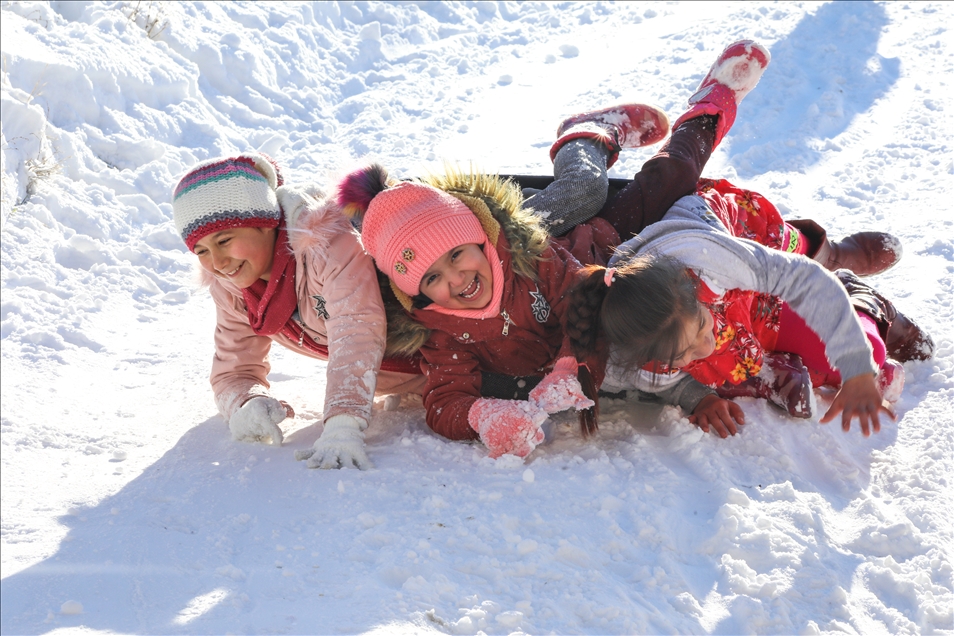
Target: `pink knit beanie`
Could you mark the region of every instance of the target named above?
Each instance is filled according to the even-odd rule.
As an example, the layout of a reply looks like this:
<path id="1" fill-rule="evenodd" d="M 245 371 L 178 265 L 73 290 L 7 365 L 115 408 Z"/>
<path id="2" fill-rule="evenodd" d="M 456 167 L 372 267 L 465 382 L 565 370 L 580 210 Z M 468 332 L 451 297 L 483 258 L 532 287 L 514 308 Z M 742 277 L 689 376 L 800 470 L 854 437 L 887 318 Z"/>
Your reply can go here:
<path id="1" fill-rule="evenodd" d="M 245 227 L 275 228 L 279 225 L 282 214 L 276 195 L 276 189 L 283 181 L 275 163 L 264 154 L 248 153 L 232 157 L 223 157 L 199 163 L 180 179 L 173 192 L 173 215 L 176 229 L 190 250 L 205 236 L 228 228 Z"/>
<path id="2" fill-rule="evenodd" d="M 486 244 L 488 238 L 476 216 L 463 202 L 432 186 L 411 182 L 400 182 L 389 187 L 386 169 L 374 164 L 346 176 L 339 187 L 339 202 L 346 213 L 360 216 L 360 211 L 365 209 L 361 224 L 362 243 L 380 269 L 387 274 L 398 288 L 410 297 L 418 296 L 421 281 L 428 268 L 449 250 L 462 244 Z"/>

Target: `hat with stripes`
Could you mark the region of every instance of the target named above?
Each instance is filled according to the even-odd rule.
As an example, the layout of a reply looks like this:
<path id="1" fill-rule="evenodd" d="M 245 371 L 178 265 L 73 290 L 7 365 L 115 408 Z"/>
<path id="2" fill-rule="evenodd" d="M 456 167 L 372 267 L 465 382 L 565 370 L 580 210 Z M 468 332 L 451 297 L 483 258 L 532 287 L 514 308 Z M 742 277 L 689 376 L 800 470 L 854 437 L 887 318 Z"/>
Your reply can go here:
<path id="1" fill-rule="evenodd" d="M 257 153 L 247 153 L 232 157 L 219 158 L 203 162 L 194 167 L 180 179 L 173 193 L 173 214 L 175 227 L 191 252 L 197 242 L 207 235 L 230 228 L 241 227 L 275 228 L 279 225 L 282 214 L 275 192 L 282 181 L 277 168 L 268 156 Z"/>

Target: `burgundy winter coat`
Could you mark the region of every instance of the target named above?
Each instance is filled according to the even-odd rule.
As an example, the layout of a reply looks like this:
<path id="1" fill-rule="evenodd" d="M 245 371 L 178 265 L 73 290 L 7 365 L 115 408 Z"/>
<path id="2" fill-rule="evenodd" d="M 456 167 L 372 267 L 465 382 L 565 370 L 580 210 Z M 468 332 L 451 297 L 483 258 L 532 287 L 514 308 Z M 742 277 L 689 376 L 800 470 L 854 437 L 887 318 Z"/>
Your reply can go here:
<path id="1" fill-rule="evenodd" d="M 422 309 L 413 311 L 412 318 L 432 330 L 431 336 L 421 351 L 424 357 L 422 368 L 426 375 L 424 398 L 427 423 L 432 430 L 451 439 L 477 439 L 477 435 L 468 422 L 468 412 L 473 403 L 481 397 L 481 371 L 517 376 L 544 375 L 561 355 L 571 355 L 562 327 L 567 303 L 567 292 L 580 265 L 565 249 L 553 244 L 546 249 L 537 265 L 538 281 L 514 274 L 507 238 L 501 232 L 496 247 L 501 260 L 505 279 L 500 315 L 483 320 L 467 319 Z"/>

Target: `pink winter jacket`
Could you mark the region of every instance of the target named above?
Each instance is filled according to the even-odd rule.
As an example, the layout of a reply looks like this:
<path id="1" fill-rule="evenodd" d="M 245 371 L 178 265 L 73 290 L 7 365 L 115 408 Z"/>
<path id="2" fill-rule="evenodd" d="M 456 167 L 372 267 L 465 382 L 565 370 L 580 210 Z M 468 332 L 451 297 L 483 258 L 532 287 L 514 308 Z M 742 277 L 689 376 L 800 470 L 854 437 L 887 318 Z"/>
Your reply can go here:
<path id="1" fill-rule="evenodd" d="M 348 414 L 369 422 L 378 371 L 385 347 L 386 319 L 373 261 L 364 251 L 357 234 L 336 206 L 315 187 L 299 188 L 283 186 L 276 192 L 285 215 L 291 246 L 297 262 L 296 277 L 299 322 L 314 342 L 329 347 L 323 420 L 340 414 Z M 298 342 L 280 334 L 268 337 L 256 335 L 250 326 L 241 290 L 227 281 L 205 272 L 204 277 L 216 305 L 215 352 L 210 379 L 219 411 L 226 420 L 250 397 L 269 394 L 267 376 L 270 370 L 268 355 L 272 341 L 305 355 L 319 359 L 326 359 L 299 346 Z M 423 380 L 419 377 L 384 373 L 382 389 L 389 393 L 414 389 L 402 384 L 421 386 Z"/>

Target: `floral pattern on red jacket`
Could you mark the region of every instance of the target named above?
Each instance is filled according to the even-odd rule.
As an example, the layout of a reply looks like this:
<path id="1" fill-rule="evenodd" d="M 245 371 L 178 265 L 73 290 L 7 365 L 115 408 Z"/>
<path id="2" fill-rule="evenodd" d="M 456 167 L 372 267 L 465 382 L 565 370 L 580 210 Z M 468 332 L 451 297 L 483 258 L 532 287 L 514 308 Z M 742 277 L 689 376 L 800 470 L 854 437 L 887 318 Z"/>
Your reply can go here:
<path id="1" fill-rule="evenodd" d="M 689 374 L 699 382 L 714 388 L 726 383 L 738 384 L 758 374 L 762 367 L 764 350 L 772 351 L 777 340 L 782 302 L 777 296 L 734 288 L 718 295 L 702 281 L 698 280 L 697 298 L 713 316 L 713 334 L 715 338 L 715 350 L 710 356 L 690 363 L 678 369 Z M 662 374 L 670 373 L 672 369 L 663 364 L 651 363 L 644 368 Z"/>
<path id="2" fill-rule="evenodd" d="M 699 179 L 695 193 L 705 199 L 713 213 L 719 218 L 733 236 L 751 240 L 772 249 L 782 249 L 784 234 L 784 222 L 776 207 L 769 201 L 758 193 L 740 188 L 725 180 Z"/>

